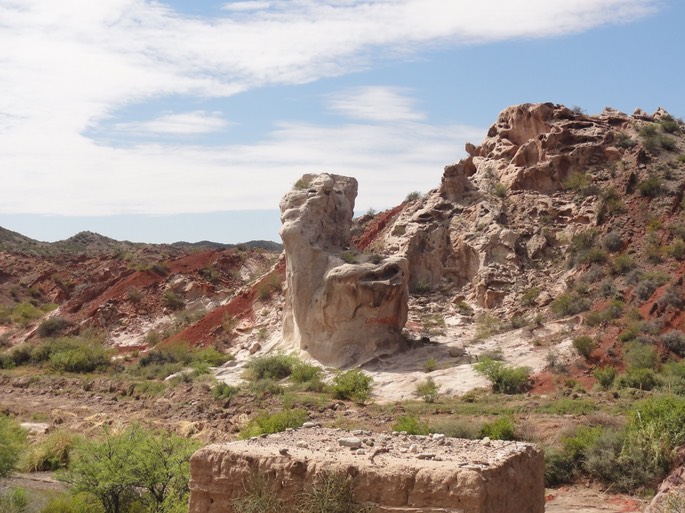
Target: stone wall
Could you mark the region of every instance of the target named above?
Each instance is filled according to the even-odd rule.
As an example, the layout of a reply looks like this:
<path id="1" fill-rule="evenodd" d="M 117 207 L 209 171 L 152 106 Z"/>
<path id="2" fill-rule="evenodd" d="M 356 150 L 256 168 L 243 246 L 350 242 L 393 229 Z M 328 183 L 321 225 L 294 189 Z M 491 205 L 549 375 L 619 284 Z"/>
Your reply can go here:
<path id="1" fill-rule="evenodd" d="M 356 502 L 375 505 L 378 513 L 402 512 L 427 513 L 544 513 L 544 459 L 541 449 L 529 443 L 484 440 L 478 441 L 448 438 L 443 435 L 417 436 L 402 434 L 381 434 L 357 431 L 351 432 L 313 427 L 235 443 L 208 446 L 198 451 L 191 459 L 191 490 L 190 513 L 227 513 L 232 500 L 243 496 L 250 487 L 251 476 L 257 475 L 267 480 L 270 491 L 287 503 L 286 511 L 296 511 L 295 502 L 302 491 L 310 488 L 324 472 L 341 474 L 350 477 Z"/>

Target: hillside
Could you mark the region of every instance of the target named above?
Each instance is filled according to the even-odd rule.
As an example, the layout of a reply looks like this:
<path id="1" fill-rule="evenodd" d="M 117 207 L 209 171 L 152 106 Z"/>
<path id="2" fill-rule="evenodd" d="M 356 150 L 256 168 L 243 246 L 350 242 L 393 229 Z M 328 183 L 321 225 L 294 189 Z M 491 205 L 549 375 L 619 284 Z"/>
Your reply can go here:
<path id="1" fill-rule="evenodd" d="M 411 192 L 400 206 L 352 220 L 351 245 L 343 236 L 339 253 L 323 251 L 330 243 L 317 232 L 299 232 L 316 223 L 318 212 L 308 212 L 289 227 L 298 235 L 312 235 L 313 245 L 299 275 L 310 282 L 316 259 L 346 271 L 359 264 L 367 280 L 379 283 L 369 301 L 380 304 L 394 275 L 382 273 L 384 262 L 406 262 L 409 298 L 402 350 L 365 359 L 361 370 L 374 384 L 363 398 L 354 400 L 335 390 L 336 379 L 348 374 L 317 364 L 312 349 L 283 343 L 283 323 L 290 313 L 286 261 L 280 246 L 258 243 L 231 248 L 210 244 L 145 245 L 120 242 L 87 232 L 54 244 L 41 243 L 8 231 L 0 230 L 0 338 L 4 347 L 0 385 L 8 399 L 0 407 L 24 419 L 38 413 L 76 430 L 92 432 L 104 423 L 133 419 L 216 442 L 265 433 L 272 412 L 337 428 L 445 433 L 468 438 L 501 437 L 532 441 L 546 448 L 548 484 L 588 482 L 583 492 L 556 489 L 547 496 L 549 511 L 598 511 L 599 490 L 638 492 L 654 488 L 667 472 L 684 437 L 665 440 L 658 465 L 641 454 L 623 451 L 638 428 L 635 419 L 651 404 L 670 409 L 677 420 L 685 405 L 679 395 L 685 391 L 685 295 L 685 125 L 662 109 L 650 115 L 638 110 L 632 116 L 610 109 L 593 116 L 557 104 L 522 104 L 503 110 L 480 145 L 466 144 L 467 157 L 445 167 L 440 184 L 426 193 Z M 330 175 L 305 175 L 287 195 L 289 208 L 302 209 L 324 189 Z M 70 369 L 49 353 L 88 346 L 107 355 L 89 371 Z M 609 511 L 637 511 L 641 501 L 618 496 L 605 504 Z M 343 281 L 340 289 L 363 299 L 358 286 Z M 51 394 L 59 394 L 64 407 L 53 409 Z M 347 222 L 332 217 L 333 232 Z M 353 334 L 363 341 L 372 329 Z M 324 299 L 339 300 L 337 291 Z"/>

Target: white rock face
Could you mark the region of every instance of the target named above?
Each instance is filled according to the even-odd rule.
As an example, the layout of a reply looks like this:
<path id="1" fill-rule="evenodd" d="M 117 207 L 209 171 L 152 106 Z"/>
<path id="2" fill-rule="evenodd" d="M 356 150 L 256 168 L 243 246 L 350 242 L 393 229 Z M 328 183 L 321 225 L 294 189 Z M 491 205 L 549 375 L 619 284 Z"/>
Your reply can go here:
<path id="1" fill-rule="evenodd" d="M 284 341 L 305 351 L 325 365 L 343 367 L 362 363 L 376 356 L 397 351 L 405 343 L 400 333 L 408 314 L 407 260 L 403 258 L 376 259 L 354 253 L 349 239 L 358 182 L 353 178 L 329 174 L 316 175 L 304 175 L 294 190 L 286 194 L 280 203 L 282 226 L 280 232 L 286 252 L 286 301 L 284 311 L 283 333 Z M 345 263 L 353 260 L 360 263 Z"/>

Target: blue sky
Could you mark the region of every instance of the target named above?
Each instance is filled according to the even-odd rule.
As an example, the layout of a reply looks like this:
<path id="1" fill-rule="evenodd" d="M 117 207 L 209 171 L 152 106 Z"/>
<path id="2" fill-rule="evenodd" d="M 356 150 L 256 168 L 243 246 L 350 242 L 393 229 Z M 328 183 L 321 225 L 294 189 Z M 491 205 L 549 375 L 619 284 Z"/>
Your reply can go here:
<path id="1" fill-rule="evenodd" d="M 357 177 L 360 183 L 356 212 L 386 208 L 401 202 L 409 191 L 437 188 L 444 166 L 461 158 L 465 141 L 479 143 L 502 109 L 516 103 L 546 101 L 581 107 L 591 114 L 610 106 L 630 113 L 638 106 L 651 113 L 660 105 L 677 117 L 685 116 L 684 74 L 679 55 L 685 46 L 685 2 L 674 0 L 381 0 L 172 1 L 126 0 L 0 0 L 0 225 L 46 242 L 66 238 L 83 229 L 117 238 L 145 242 L 278 240 L 278 201 L 304 172 L 333 172 Z"/>

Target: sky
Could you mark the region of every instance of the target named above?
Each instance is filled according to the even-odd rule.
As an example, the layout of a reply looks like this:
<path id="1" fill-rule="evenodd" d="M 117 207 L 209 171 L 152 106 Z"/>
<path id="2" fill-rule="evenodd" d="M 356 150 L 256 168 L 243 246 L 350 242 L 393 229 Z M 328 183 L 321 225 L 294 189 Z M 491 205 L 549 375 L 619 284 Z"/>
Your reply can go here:
<path id="1" fill-rule="evenodd" d="M 661 106 L 677 117 L 685 117 L 685 71 L 680 56 L 685 45 L 685 2 L 678 0 L 303 0 L 212 1 L 208 0 L 0 0 L 0 226 L 39 240 L 55 242 L 87 229 L 118 239 L 140 242 L 279 240 L 279 201 L 303 173 L 328 172 L 357 177 L 359 184 L 355 213 L 385 209 L 400 203 L 409 192 L 438 188 L 444 166 L 463 158 L 465 142 L 480 143 L 501 110 L 516 103 L 552 101 L 598 113 L 607 105 L 631 114 L 637 106 L 651 113 Z"/>

